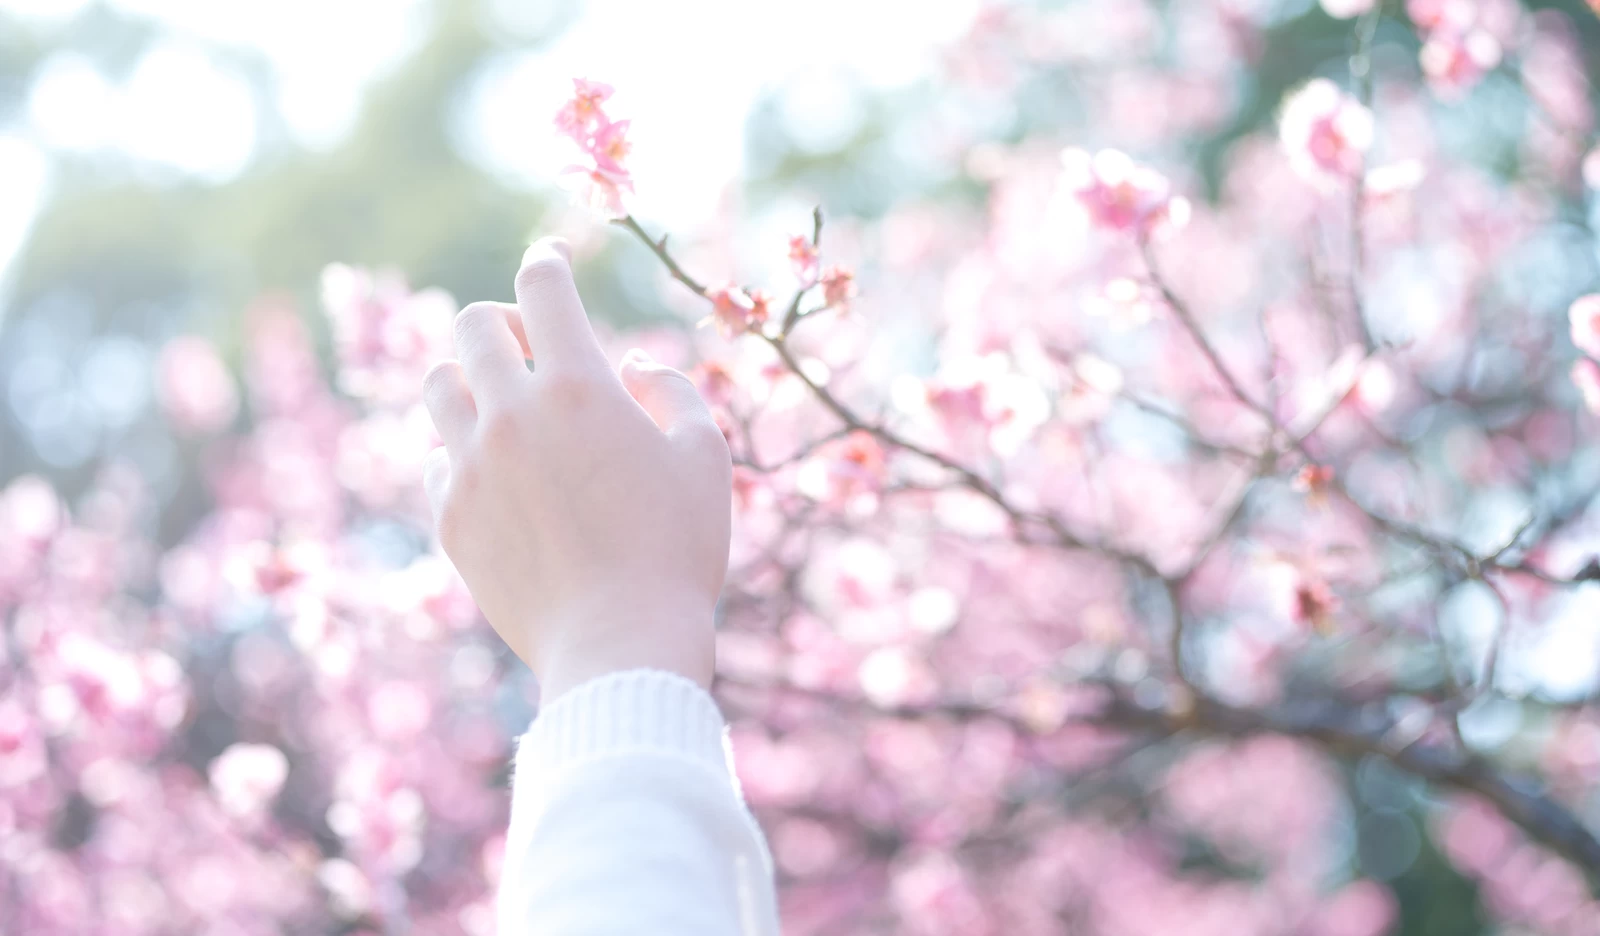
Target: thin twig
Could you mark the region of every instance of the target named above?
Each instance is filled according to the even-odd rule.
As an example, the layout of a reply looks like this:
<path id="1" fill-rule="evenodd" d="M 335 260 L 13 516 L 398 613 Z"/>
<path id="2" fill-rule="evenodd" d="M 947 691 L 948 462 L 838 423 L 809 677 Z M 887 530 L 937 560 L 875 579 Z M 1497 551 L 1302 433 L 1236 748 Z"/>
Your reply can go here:
<path id="1" fill-rule="evenodd" d="M 1349 265 L 1348 288 L 1357 327 L 1367 353 L 1372 355 L 1377 346 L 1367 321 L 1363 289 L 1366 261 L 1365 212 L 1366 190 L 1364 164 L 1352 181 L 1351 190 L 1349 229 Z M 1361 105 L 1370 110 L 1372 106 L 1373 86 L 1371 51 L 1384 4 L 1378 1 L 1360 18 L 1356 30 L 1357 47 L 1350 60 L 1350 72 Z"/>
<path id="2" fill-rule="evenodd" d="M 1165 302 L 1198 346 L 1216 374 L 1239 402 L 1266 418 L 1269 425 L 1276 427 L 1277 422 L 1276 415 L 1263 405 L 1257 402 L 1247 393 L 1211 343 L 1186 303 L 1177 296 L 1162 274 L 1156 261 L 1148 239 L 1140 239 L 1139 246 L 1152 282 L 1156 287 Z"/>

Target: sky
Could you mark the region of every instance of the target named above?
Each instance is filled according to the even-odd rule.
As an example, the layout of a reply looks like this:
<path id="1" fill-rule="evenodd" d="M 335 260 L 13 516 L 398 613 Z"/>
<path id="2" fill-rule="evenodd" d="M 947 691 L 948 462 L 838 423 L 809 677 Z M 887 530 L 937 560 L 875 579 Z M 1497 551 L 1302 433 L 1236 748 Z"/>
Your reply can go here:
<path id="1" fill-rule="evenodd" d="M 537 30 L 559 15 L 568 25 L 552 43 L 534 52 L 508 53 L 487 63 L 452 128 L 471 157 L 519 185 L 549 186 L 574 156 L 548 123 L 575 75 L 605 80 L 619 88 L 611 111 L 635 118 L 633 163 L 642 213 L 676 229 L 704 220 L 741 167 L 744 119 L 760 96 L 781 88 L 782 111 L 798 138 L 824 142 L 848 134 L 862 115 L 854 88 L 890 88 L 926 75 L 939 49 L 960 34 L 978 7 L 978 0 L 812 0 L 805 4 L 741 0 L 578 0 L 567 17 L 553 4 L 518 0 L 493 0 L 490 13 L 509 32 Z M 121 81 L 112 81 L 82 55 L 64 52 L 47 61 L 31 87 L 23 123 L 0 128 L 0 272 L 15 253 L 48 185 L 50 153 L 114 150 L 140 163 L 218 184 L 248 167 L 263 119 L 248 83 L 212 53 L 219 47 L 248 47 L 269 61 L 276 84 L 272 105 L 298 143 L 314 148 L 332 145 L 351 127 L 365 88 L 413 49 L 425 27 L 426 3 L 409 0 L 110 0 L 111 6 L 160 22 L 164 34 Z M 88 0 L 0 0 L 0 6 L 47 26 L 78 13 Z"/>

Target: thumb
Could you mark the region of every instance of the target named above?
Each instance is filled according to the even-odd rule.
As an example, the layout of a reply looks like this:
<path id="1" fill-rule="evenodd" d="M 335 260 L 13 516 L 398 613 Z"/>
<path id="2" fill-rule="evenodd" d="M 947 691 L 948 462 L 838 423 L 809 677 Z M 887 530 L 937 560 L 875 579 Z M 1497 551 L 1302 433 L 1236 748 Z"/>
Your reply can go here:
<path id="1" fill-rule="evenodd" d="M 670 437 L 677 437 L 704 427 L 715 428 L 715 421 L 691 380 L 679 371 L 658 363 L 641 349 L 632 349 L 623 359 L 620 370 L 622 384 L 663 432 Z"/>

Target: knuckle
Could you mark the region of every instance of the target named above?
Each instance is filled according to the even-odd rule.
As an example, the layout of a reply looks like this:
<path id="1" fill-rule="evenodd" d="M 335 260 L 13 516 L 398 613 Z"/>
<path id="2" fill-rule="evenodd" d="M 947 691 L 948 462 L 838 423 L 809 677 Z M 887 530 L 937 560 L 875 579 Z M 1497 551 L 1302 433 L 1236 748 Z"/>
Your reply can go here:
<path id="1" fill-rule="evenodd" d="M 543 256 L 530 261 L 520 268 L 516 277 L 516 287 L 518 291 L 535 291 L 562 283 L 570 277 L 570 272 L 567 266 L 558 256 Z"/>
<path id="2" fill-rule="evenodd" d="M 430 397 L 442 395 L 453 381 L 455 368 L 459 366 L 455 361 L 447 360 L 434 363 L 425 373 L 422 380 L 422 388 L 424 396 Z"/>
<path id="3" fill-rule="evenodd" d="M 521 434 L 521 424 L 515 413 L 507 409 L 495 407 L 482 414 L 479 421 L 480 443 L 483 450 L 492 455 L 505 453 L 517 448 Z"/>
<path id="4" fill-rule="evenodd" d="M 498 314 L 488 303 L 472 303 L 463 308 L 457 315 L 454 322 L 454 328 L 457 336 L 469 334 L 482 329 L 487 323 L 487 319 Z"/>
<path id="5" fill-rule="evenodd" d="M 459 509 L 463 501 L 471 501 L 477 494 L 482 484 L 481 469 L 475 458 L 465 458 L 452 471 L 449 490 L 444 500 L 444 506 L 449 507 L 453 505 Z"/>
<path id="6" fill-rule="evenodd" d="M 592 399 L 598 388 L 598 382 L 588 375 L 575 370 L 555 370 L 546 373 L 539 381 L 542 394 L 560 409 L 585 405 Z"/>

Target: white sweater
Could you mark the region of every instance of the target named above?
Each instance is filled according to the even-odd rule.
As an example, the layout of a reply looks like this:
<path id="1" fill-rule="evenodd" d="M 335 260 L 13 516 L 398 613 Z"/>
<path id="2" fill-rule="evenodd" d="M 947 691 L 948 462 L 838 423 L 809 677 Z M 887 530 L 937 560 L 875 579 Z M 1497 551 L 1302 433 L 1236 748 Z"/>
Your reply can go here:
<path id="1" fill-rule="evenodd" d="M 513 777 L 512 812 L 497 903 L 498 936 L 775 936 L 779 932 L 771 860 L 759 828 L 746 807 L 733 770 L 722 718 L 712 698 L 692 681 L 662 671 L 636 670 L 600 676 L 565 693 L 541 712 L 519 746 Z"/>

